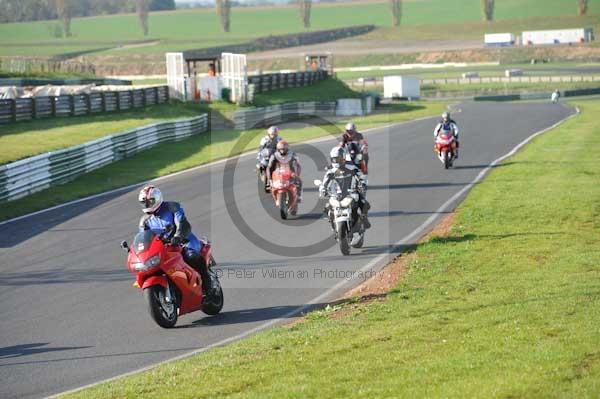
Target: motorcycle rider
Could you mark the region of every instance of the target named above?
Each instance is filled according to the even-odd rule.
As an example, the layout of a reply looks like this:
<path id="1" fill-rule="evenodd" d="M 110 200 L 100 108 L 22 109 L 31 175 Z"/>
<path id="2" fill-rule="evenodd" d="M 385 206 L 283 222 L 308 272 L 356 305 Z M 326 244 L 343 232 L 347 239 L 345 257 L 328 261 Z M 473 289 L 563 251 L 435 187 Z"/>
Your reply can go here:
<path id="1" fill-rule="evenodd" d="M 368 173 L 368 164 L 369 158 L 368 149 L 368 145 L 362 134 L 358 132 L 356 126 L 353 122 L 348 122 L 345 127 L 345 131 L 340 140 L 342 146 L 346 147 L 347 144 L 352 143 L 356 143 L 361 152 L 362 156 L 362 160 L 360 164 L 361 170 L 366 176 Z"/>
<path id="2" fill-rule="evenodd" d="M 452 119 L 449 112 L 444 112 L 442 115 L 442 119 L 436 126 L 434 130 L 434 140 L 438 136 L 441 131 L 451 131 L 454 137 L 456 144 L 455 154 L 455 158 L 458 159 L 459 139 L 458 141 L 459 129 L 457 123 Z"/>
<path id="3" fill-rule="evenodd" d="M 275 152 L 278 142 L 283 139 L 279 136 L 279 128 L 276 126 L 270 126 L 267 130 L 267 134 L 261 139 L 259 148 L 259 152 L 265 148 L 269 148 L 271 155 Z"/>
<path id="4" fill-rule="evenodd" d="M 267 130 L 267 134 L 261 139 L 260 144 L 258 149 L 257 160 L 257 169 L 261 168 L 260 167 L 261 153 L 266 147 L 268 150 L 269 156 L 265 158 L 268 159 L 276 150 L 277 143 L 283 139 L 279 135 L 279 127 L 272 125 Z"/>
<path id="5" fill-rule="evenodd" d="M 341 146 L 336 146 L 330 152 L 331 166 L 327 169 L 324 177 L 319 189 L 319 196 L 323 197 L 333 188 L 331 186 L 335 181 L 341 190 L 351 192 L 356 191 L 359 196 L 359 206 L 361 210 L 361 216 L 365 229 L 372 227 L 368 218 L 368 213 L 370 209 L 370 204 L 366 198 L 366 176 L 355 165 L 346 162 L 346 150 Z M 327 204 L 324 210 L 329 216 L 331 223 L 331 215 L 329 211 L 329 204 Z"/>
<path id="6" fill-rule="evenodd" d="M 156 234 L 160 234 L 166 231 L 168 226 L 174 226 L 175 228 L 171 238 L 171 244 L 176 245 L 183 245 L 182 252 L 182 256 L 184 261 L 193 268 L 198 271 L 202 279 L 203 287 L 206 287 L 206 292 L 210 294 L 216 285 L 213 281 L 213 275 L 206 264 L 200 254 L 203 244 L 192 232 L 191 226 L 186 217 L 183 209 L 179 203 L 175 202 L 168 202 L 164 201 L 161 191 L 156 187 L 152 185 L 147 185 L 139 191 L 138 199 L 141 204 L 144 214 L 141 218 L 139 224 L 140 231 L 149 230 Z"/>
<path id="7" fill-rule="evenodd" d="M 279 164 L 288 163 L 292 172 L 295 174 L 295 179 L 294 183 L 297 185 L 298 191 L 298 202 L 302 202 L 303 186 L 301 178 L 301 166 L 297 154 L 293 151 L 289 151 L 289 144 L 284 140 L 280 140 L 276 146 L 276 150 L 272 156 L 270 157 L 266 172 L 269 186 L 271 185 L 271 180 L 272 174 Z"/>

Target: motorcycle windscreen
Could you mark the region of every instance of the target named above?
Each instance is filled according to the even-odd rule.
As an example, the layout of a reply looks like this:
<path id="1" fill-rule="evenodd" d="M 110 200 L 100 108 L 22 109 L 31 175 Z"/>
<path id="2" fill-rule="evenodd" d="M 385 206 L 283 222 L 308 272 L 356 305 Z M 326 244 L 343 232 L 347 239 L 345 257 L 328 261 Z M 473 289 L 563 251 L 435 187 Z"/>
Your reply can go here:
<path id="1" fill-rule="evenodd" d="M 355 187 L 353 187 L 353 177 L 350 175 L 343 176 L 336 176 L 332 183 L 331 189 L 336 195 L 338 197 L 344 198 L 349 195 L 349 193 L 354 191 Z"/>
<path id="2" fill-rule="evenodd" d="M 139 254 L 149 249 L 153 239 L 154 239 L 155 235 L 151 230 L 145 230 L 137 233 L 133 241 L 133 249 L 135 254 Z"/>

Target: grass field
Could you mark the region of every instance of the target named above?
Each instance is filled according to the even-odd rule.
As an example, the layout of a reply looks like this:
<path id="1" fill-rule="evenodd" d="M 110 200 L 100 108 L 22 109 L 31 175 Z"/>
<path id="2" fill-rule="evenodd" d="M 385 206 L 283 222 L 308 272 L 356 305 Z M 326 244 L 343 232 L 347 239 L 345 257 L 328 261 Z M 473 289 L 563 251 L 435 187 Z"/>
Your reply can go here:
<path id="1" fill-rule="evenodd" d="M 208 47 L 243 42 L 257 37 L 306 31 L 302 26 L 295 7 L 265 7 L 261 8 L 234 8 L 232 12 L 231 33 L 222 34 L 213 8 L 150 13 L 150 33 L 148 37 L 143 37 L 137 18 L 134 14 L 80 18 L 75 18 L 72 23 L 72 37 L 67 39 L 54 37 L 57 21 L 46 21 L 30 23 L 0 24 L 0 55 L 33 55 L 38 56 L 74 53 L 91 54 L 111 54 L 117 56 L 137 54 L 160 54 L 169 51 Z M 549 25 L 555 26 L 560 23 L 559 17 L 568 19 L 562 24 L 579 26 L 583 23 L 597 25 L 600 12 L 600 0 L 589 0 L 589 16 L 583 19 L 575 17 L 576 11 L 575 1 L 553 0 L 508 0 L 497 2 L 496 11 L 497 22 L 491 25 L 481 22 L 480 0 L 415 0 L 404 2 L 403 26 L 399 29 L 392 29 L 388 1 L 377 1 L 357 4 L 331 5 L 313 4 L 310 31 L 366 24 L 372 24 L 384 28 L 366 37 L 372 39 L 391 38 L 425 40 L 432 38 L 473 38 L 484 30 L 509 29 L 505 21 L 519 19 L 511 29 Z M 439 25 L 452 24 L 450 36 L 446 28 L 440 29 Z M 149 40 L 149 45 L 139 45 L 140 40 Z"/>
<path id="2" fill-rule="evenodd" d="M 247 135 L 254 136 L 245 150 L 256 149 L 260 139 L 264 133 L 264 128 L 246 131 L 223 130 L 197 136 L 175 143 L 171 143 L 150 149 L 139 154 L 88 173 L 69 183 L 47 189 L 16 201 L 2 203 L 0 210 L 0 220 L 4 220 L 79 198 L 127 185 L 149 180 L 229 156 L 237 141 Z M 424 103 L 414 102 L 410 104 L 396 104 L 381 108 L 378 113 L 365 117 L 353 118 L 361 130 L 422 117 L 439 114 L 446 109 L 446 104 L 439 102 Z M 294 143 L 329 134 L 327 130 L 315 126 L 297 129 L 283 129 L 282 134 L 290 143 Z M 346 120 L 339 120 L 337 125 L 341 132 Z"/>
<path id="3" fill-rule="evenodd" d="M 457 398 L 598 398 L 600 394 L 600 254 L 597 247 L 600 240 L 600 166 L 593 148 L 600 146 L 599 101 L 581 102 L 582 114 L 532 142 L 524 150 L 494 170 L 461 204 L 448 235 L 436 236 L 419 245 L 409 259 L 406 275 L 385 299 L 366 304 L 352 301 L 310 314 L 303 322 L 263 332 L 240 342 L 120 380 L 104 384 L 66 397 L 71 398 L 203 397 L 240 398 L 361 398 L 434 397 Z"/>

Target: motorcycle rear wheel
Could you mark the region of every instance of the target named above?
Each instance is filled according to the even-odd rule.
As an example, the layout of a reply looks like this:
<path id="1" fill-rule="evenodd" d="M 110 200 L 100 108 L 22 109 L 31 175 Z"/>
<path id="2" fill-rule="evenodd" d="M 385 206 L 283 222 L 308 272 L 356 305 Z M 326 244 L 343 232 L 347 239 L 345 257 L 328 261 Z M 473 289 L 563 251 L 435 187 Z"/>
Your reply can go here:
<path id="1" fill-rule="evenodd" d="M 177 303 L 167 304 L 164 299 L 165 297 L 165 288 L 159 285 L 153 285 L 143 290 L 143 294 L 148 304 L 149 312 L 152 318 L 160 327 L 167 328 L 172 328 L 176 323 L 178 318 Z M 176 297 L 172 298 L 176 301 Z"/>
<path id="2" fill-rule="evenodd" d="M 215 274 L 214 279 L 219 284 L 213 295 L 209 298 L 205 297 L 202 304 L 202 310 L 205 314 L 213 316 L 218 314 L 222 310 L 224 303 L 224 296 L 222 288 L 217 276 Z M 211 268 L 217 264 L 214 259 L 211 255 L 210 264 Z"/>

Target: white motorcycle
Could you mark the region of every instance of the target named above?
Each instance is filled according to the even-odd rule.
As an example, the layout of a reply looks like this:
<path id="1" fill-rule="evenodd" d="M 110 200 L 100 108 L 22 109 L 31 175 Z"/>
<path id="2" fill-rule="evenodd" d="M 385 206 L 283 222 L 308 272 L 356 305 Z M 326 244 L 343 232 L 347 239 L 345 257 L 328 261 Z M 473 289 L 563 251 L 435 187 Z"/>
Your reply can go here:
<path id="1" fill-rule="evenodd" d="M 360 248 L 364 245 L 365 232 L 365 228 L 359 213 L 360 209 L 359 203 L 360 199 L 358 192 L 348 192 L 344 195 L 339 189 L 334 192 L 330 190 L 325 194 L 325 198 L 328 198 L 328 203 L 326 207 L 331 227 L 335 234 L 335 239 L 339 244 L 340 250 L 343 255 L 350 255 L 350 248 Z M 314 180 L 314 184 L 318 187 L 322 185 L 322 180 Z"/>
<path id="2" fill-rule="evenodd" d="M 265 193 L 270 191 L 268 184 L 266 173 L 266 169 L 268 165 L 271 154 L 269 148 L 264 148 L 258 152 L 257 157 L 257 162 L 256 166 L 257 174 L 260 180 L 263 184 L 264 189 Z"/>

